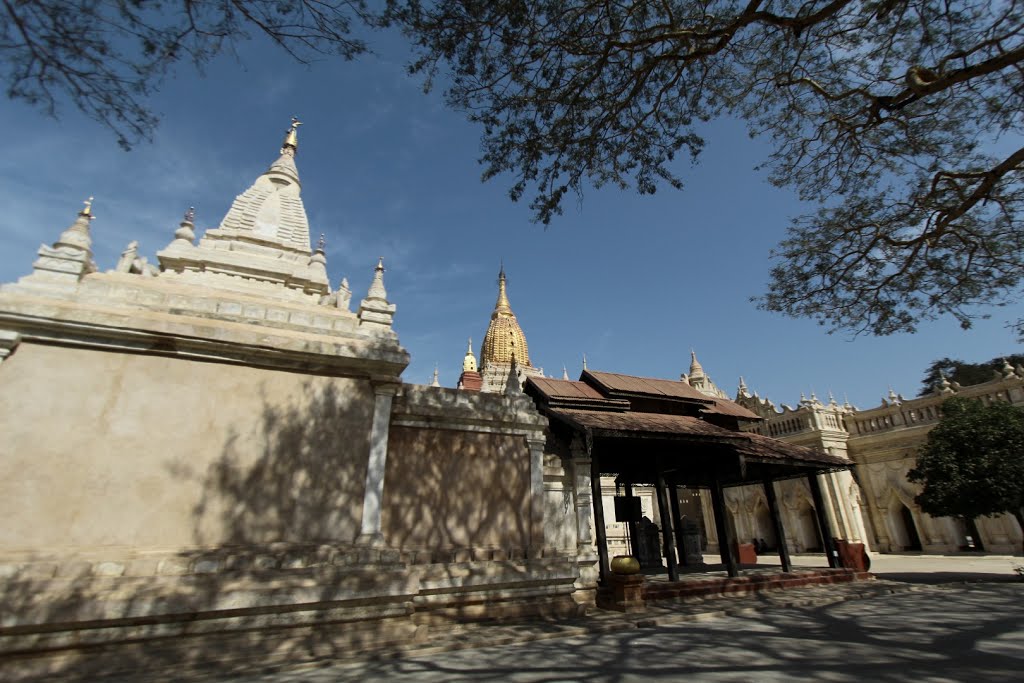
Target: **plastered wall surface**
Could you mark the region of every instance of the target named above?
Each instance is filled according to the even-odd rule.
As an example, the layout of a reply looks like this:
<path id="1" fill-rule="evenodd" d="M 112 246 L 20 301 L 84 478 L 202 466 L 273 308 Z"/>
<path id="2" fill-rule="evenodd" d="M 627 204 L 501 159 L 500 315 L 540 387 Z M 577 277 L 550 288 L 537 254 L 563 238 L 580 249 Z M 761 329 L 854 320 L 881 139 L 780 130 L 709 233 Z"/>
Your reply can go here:
<path id="1" fill-rule="evenodd" d="M 373 395 L 369 382 L 196 361 L 23 343 L 0 367 L 0 480 L 5 482 L 5 495 L 0 498 L 0 550 L 52 552 L 102 547 L 161 548 L 168 549 L 238 543 L 351 541 L 359 529 Z"/>

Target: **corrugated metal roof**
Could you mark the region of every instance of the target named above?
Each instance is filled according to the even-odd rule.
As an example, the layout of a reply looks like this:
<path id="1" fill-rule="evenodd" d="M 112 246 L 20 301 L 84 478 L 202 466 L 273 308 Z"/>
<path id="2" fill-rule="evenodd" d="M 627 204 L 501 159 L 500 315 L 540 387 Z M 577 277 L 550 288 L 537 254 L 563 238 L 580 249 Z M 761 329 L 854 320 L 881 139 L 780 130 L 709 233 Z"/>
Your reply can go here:
<path id="1" fill-rule="evenodd" d="M 649 413 L 595 411 L 555 408 L 551 411 L 566 418 L 582 427 L 600 430 L 700 436 L 714 436 L 726 438 L 732 438 L 741 433 L 721 428 L 695 417 Z"/>
<path id="2" fill-rule="evenodd" d="M 584 370 L 582 377 L 590 377 L 608 391 L 633 394 L 643 394 L 663 398 L 688 399 L 704 403 L 711 403 L 715 400 L 705 395 L 693 388 L 686 382 L 633 376 L 623 374 Z"/>
<path id="3" fill-rule="evenodd" d="M 604 396 L 591 386 L 581 381 L 570 381 L 536 377 L 529 378 L 546 396 L 560 398 L 579 398 L 603 400 Z"/>
<path id="4" fill-rule="evenodd" d="M 629 402 L 622 399 L 609 398 L 590 385 L 580 381 L 572 381 L 535 377 L 530 377 L 527 382 L 526 392 L 530 394 L 535 390 L 540 393 L 545 403 L 552 407 L 577 407 L 613 410 L 629 410 Z"/>
<path id="5" fill-rule="evenodd" d="M 656 398 L 679 399 L 689 400 L 706 404 L 701 410 L 706 413 L 732 416 L 752 420 L 761 420 L 761 417 L 749 410 L 729 400 L 712 397 L 702 393 L 685 382 L 681 381 L 639 377 L 621 374 L 586 370 L 583 376 L 589 375 L 607 391 L 651 396 Z"/>
<path id="6" fill-rule="evenodd" d="M 600 435 L 610 436 L 612 432 L 627 434 L 661 435 L 667 437 L 696 437 L 715 440 L 727 444 L 741 454 L 759 458 L 799 460 L 804 462 L 843 466 L 851 465 L 849 460 L 756 434 L 727 430 L 694 417 L 648 413 L 595 411 L 553 408 L 549 410 L 553 416 L 576 426 L 593 430 Z"/>

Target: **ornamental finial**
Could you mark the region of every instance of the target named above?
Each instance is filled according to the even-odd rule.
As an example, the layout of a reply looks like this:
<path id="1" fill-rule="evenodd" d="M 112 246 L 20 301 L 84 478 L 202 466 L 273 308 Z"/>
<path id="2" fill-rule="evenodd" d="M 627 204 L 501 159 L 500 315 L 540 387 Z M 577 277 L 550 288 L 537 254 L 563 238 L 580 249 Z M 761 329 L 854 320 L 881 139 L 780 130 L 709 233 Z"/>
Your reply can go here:
<path id="1" fill-rule="evenodd" d="M 286 133 L 286 136 L 282 145 L 282 154 L 285 149 L 290 149 L 294 152 L 297 148 L 298 144 L 297 135 L 297 127 L 303 124 L 297 117 L 293 116 L 291 118 L 291 124 Z"/>

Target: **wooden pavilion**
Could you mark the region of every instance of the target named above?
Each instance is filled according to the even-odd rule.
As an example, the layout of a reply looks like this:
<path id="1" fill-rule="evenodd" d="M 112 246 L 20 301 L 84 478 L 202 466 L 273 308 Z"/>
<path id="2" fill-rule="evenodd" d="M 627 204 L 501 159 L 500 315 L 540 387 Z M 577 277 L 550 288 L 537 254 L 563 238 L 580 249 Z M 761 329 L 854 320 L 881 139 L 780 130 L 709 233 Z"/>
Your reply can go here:
<path id="1" fill-rule="evenodd" d="M 578 381 L 530 377 L 523 390 L 535 400 L 541 412 L 550 418 L 551 437 L 567 444 L 580 438 L 590 455 L 595 527 L 602 583 L 607 583 L 609 563 L 600 476 L 614 476 L 631 497 L 633 485 L 653 485 L 657 492 L 664 552 L 670 581 L 680 579 L 675 547 L 681 540 L 677 486 L 710 489 L 722 563 L 731 578 L 740 574 L 732 549 L 737 540 L 731 537 L 725 520 L 724 487 L 756 484 L 763 485 L 778 544 L 783 571 L 790 572 L 791 566 L 774 486 L 776 480 L 805 477 L 810 487 L 823 544 L 830 568 L 839 566 L 818 477 L 822 473 L 849 468 L 850 460 L 741 430 L 740 423 L 762 419 L 734 402 L 703 394 L 684 382 L 585 370 Z"/>

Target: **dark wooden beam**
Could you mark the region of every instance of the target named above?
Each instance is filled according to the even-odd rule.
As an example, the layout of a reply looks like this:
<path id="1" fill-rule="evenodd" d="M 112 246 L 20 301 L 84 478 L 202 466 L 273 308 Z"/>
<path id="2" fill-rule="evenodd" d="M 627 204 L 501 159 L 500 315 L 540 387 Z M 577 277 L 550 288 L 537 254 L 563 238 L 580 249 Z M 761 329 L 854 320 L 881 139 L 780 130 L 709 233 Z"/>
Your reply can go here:
<path id="1" fill-rule="evenodd" d="M 591 453 L 591 475 L 592 503 L 595 517 L 593 521 L 599 560 L 600 581 L 604 586 L 608 584 L 610 570 L 604 512 L 599 462 L 596 454 Z"/>
<path id="2" fill-rule="evenodd" d="M 664 476 L 659 467 L 657 474 L 656 485 L 662 529 L 664 554 L 668 565 L 669 581 L 679 581 L 678 565 L 676 559 L 675 544 L 673 538 L 673 526 Z"/>
<path id="3" fill-rule="evenodd" d="M 721 483 L 716 476 L 711 483 L 712 504 L 719 544 L 720 554 L 722 562 L 726 567 L 729 577 L 739 577 L 739 570 L 732 552 L 733 539 L 729 537 L 723 489 Z"/>
<path id="4" fill-rule="evenodd" d="M 767 502 L 778 546 L 779 555 L 783 572 L 791 572 L 792 568 L 786 540 L 786 536 L 777 502 L 776 494 L 773 480 L 769 479 L 764 479 L 763 484 Z"/>
<path id="5" fill-rule="evenodd" d="M 632 520 L 627 522 L 627 526 L 629 534 L 630 546 L 630 551 L 633 557 L 639 560 L 640 554 L 640 540 L 638 534 L 639 530 L 637 521 Z M 632 484 L 628 483 L 624 486 L 626 496 L 632 500 L 633 494 Z"/>
<path id="6" fill-rule="evenodd" d="M 825 504 L 819 482 L 817 473 L 807 474 L 807 478 L 811 492 L 823 545 L 828 561 L 829 567 L 834 568 L 840 567 L 838 555 L 834 546 L 832 531 L 825 508 Z"/>
<path id="7" fill-rule="evenodd" d="M 686 566 L 683 532 L 681 521 L 681 512 L 678 493 L 678 487 L 675 482 L 669 481 L 669 494 L 673 523 L 675 544 L 680 565 Z"/>

